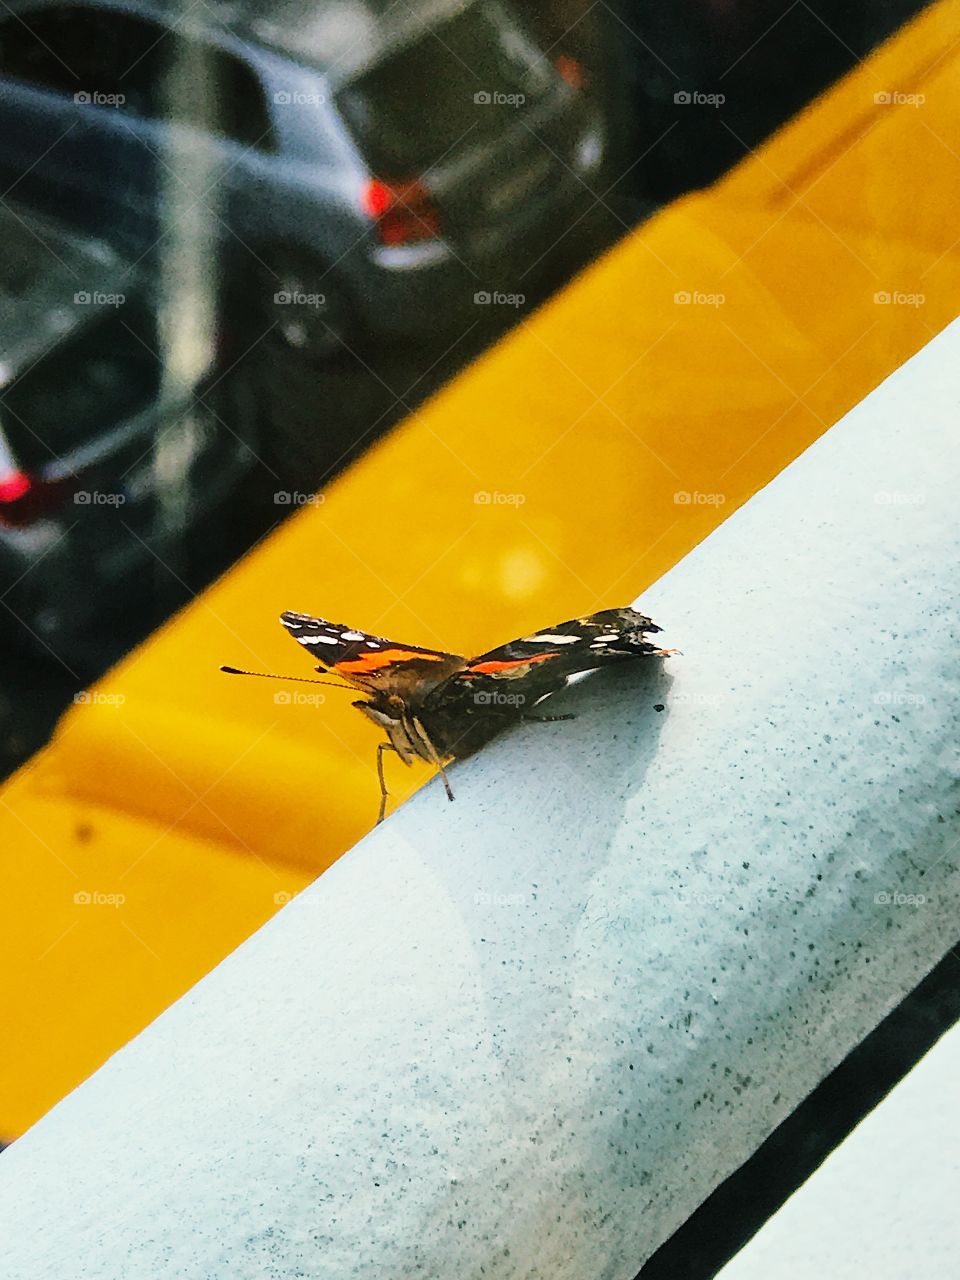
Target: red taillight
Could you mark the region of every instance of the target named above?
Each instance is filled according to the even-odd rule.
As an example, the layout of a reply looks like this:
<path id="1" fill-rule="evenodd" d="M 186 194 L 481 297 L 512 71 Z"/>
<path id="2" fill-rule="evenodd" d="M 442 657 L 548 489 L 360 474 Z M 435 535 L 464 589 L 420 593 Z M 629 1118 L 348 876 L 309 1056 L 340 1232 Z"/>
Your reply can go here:
<path id="1" fill-rule="evenodd" d="M 378 179 L 371 179 L 364 189 L 361 202 L 364 210 L 371 218 L 380 218 L 389 208 L 393 200 L 393 192 L 391 187 L 386 183 Z"/>
<path id="2" fill-rule="evenodd" d="M 0 506 L 14 503 L 29 493 L 33 486 L 31 479 L 25 472 L 15 471 L 0 477 Z"/>
<path id="3" fill-rule="evenodd" d="M 62 480 L 46 482 L 21 471 L 17 470 L 0 475 L 0 525 L 13 528 L 24 528 L 40 518 L 62 502 L 68 491 L 67 482 Z"/>
<path id="4" fill-rule="evenodd" d="M 439 234 L 439 214 L 426 187 L 418 180 L 403 182 L 388 182 L 381 179 L 371 179 L 362 192 L 361 202 L 364 212 L 376 222 L 376 232 L 382 244 L 392 246 L 436 238 Z"/>
<path id="5" fill-rule="evenodd" d="M 584 66 L 576 59 L 560 53 L 554 60 L 554 64 L 561 77 L 575 90 L 582 90 L 586 83 L 587 78 Z"/>

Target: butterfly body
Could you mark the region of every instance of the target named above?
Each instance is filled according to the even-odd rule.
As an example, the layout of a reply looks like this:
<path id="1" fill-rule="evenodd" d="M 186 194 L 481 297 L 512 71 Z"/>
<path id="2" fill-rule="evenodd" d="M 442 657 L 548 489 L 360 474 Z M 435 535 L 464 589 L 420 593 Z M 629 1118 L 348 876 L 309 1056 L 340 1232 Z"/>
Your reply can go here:
<path id="1" fill-rule="evenodd" d="M 352 705 L 384 731 L 388 739 L 379 746 L 378 765 L 382 794 L 380 817 L 384 812 L 386 793 L 382 765 L 383 750 L 393 750 L 408 765 L 417 757 L 443 769 L 443 759 L 462 759 L 476 752 L 509 724 L 522 719 L 563 719 L 535 713 L 543 699 L 563 688 L 571 675 L 627 659 L 666 654 L 647 637 L 661 629 L 633 608 L 610 609 L 571 620 L 521 638 L 474 658 L 402 644 L 310 615 L 289 611 L 281 614 L 281 624 L 314 657 L 317 672 L 334 675 L 365 695 Z M 454 798 L 444 775 L 448 796 Z"/>

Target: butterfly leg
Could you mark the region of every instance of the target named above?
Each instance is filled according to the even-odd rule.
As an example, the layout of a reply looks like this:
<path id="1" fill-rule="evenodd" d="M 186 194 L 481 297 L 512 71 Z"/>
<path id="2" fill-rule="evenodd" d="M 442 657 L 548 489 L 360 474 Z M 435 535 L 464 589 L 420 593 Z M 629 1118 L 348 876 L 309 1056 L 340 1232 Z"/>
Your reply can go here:
<path id="1" fill-rule="evenodd" d="M 390 750 L 396 753 L 396 749 L 391 742 L 382 742 L 378 745 L 377 754 L 377 766 L 381 797 L 377 825 L 384 820 L 388 795 L 383 768 L 383 751 Z"/>
<path id="2" fill-rule="evenodd" d="M 435 762 L 438 768 L 443 781 L 448 800 L 452 802 L 455 798 L 448 779 L 443 764 L 437 755 Z"/>
<path id="3" fill-rule="evenodd" d="M 413 722 L 420 737 L 427 749 L 433 763 L 437 766 L 443 781 L 448 800 L 452 802 L 455 798 L 450 785 L 441 759 L 434 745 L 427 734 L 422 722 L 414 716 Z"/>

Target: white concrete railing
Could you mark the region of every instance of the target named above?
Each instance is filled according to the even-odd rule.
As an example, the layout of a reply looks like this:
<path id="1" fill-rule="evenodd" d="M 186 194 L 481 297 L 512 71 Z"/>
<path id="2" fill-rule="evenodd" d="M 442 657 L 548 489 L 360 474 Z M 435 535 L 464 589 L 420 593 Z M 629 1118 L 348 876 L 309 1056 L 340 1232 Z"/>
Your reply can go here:
<path id="1" fill-rule="evenodd" d="M 957 568 L 960 557 L 960 326 L 953 325 L 642 598 L 682 657 L 590 678 L 561 696 L 575 723 L 523 726 L 454 772 L 456 804 L 432 784 L 342 860 L 0 1158 L 0 1235 L 7 1280 L 287 1279 L 629 1280 L 642 1262 L 954 943 L 960 918 Z"/>

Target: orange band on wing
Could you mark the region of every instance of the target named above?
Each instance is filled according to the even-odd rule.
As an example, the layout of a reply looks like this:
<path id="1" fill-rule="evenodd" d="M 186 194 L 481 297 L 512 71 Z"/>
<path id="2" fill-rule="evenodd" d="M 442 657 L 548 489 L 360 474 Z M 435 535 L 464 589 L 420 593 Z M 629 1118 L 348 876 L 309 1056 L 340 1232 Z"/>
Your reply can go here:
<path id="1" fill-rule="evenodd" d="M 490 661 L 473 665 L 463 674 L 468 677 L 479 674 L 495 674 L 509 669 L 526 666 L 559 656 L 558 652 L 547 652 L 539 654 L 535 654 L 525 658 L 507 661 Z"/>
<path id="2" fill-rule="evenodd" d="M 351 660 L 335 663 L 332 669 L 347 674 L 367 674 L 401 662 L 414 660 L 425 661 L 444 661 L 443 655 L 427 652 L 397 648 L 367 652 Z"/>

